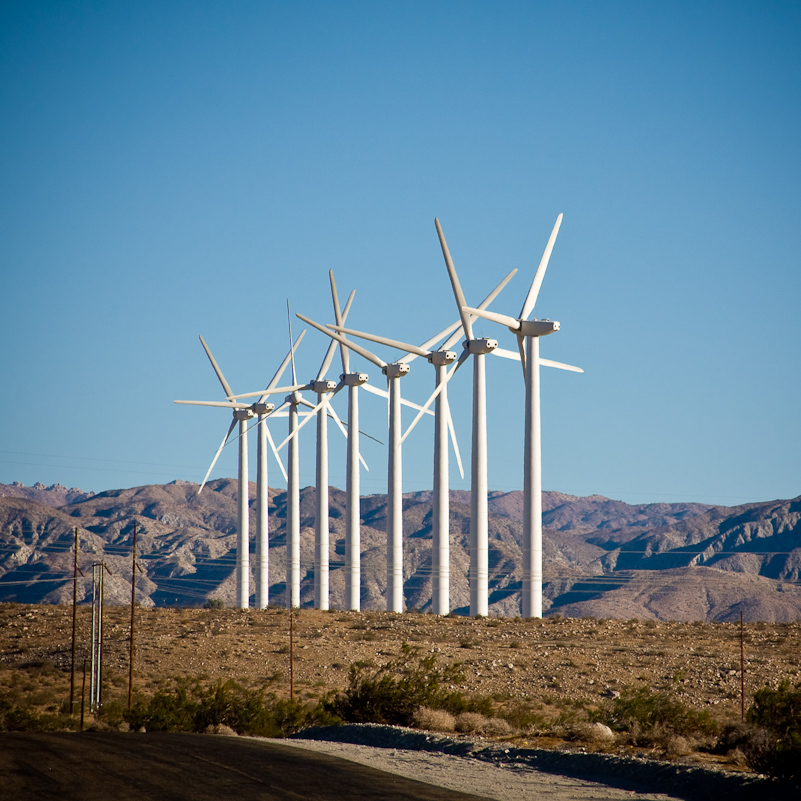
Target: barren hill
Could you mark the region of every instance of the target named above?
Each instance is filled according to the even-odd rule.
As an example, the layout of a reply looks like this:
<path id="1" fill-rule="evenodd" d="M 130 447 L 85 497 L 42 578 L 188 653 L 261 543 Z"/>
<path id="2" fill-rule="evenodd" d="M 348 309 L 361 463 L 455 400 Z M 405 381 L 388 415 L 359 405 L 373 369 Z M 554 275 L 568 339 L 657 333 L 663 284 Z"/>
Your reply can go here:
<path id="1" fill-rule="evenodd" d="M 551 614 L 674 620 L 733 620 L 742 609 L 747 620 L 788 621 L 801 618 L 799 571 L 801 563 L 801 499 L 750 504 L 732 508 L 695 504 L 630 505 L 599 496 L 577 497 L 554 492 L 544 494 L 545 604 Z M 87 577 L 79 581 L 81 599 L 90 597 L 92 562 L 105 561 L 114 574 L 106 579 L 107 596 L 113 604 L 129 601 L 133 521 L 138 526 L 138 548 L 144 575 L 137 579 L 138 598 L 145 605 L 199 605 L 212 596 L 234 604 L 237 483 L 226 479 L 210 482 L 200 496 L 196 484 L 181 481 L 91 494 L 70 490 L 79 500 L 65 503 L 63 488 L 22 488 L 0 484 L 0 601 L 63 603 L 71 600 L 74 527 L 80 528 L 80 564 Z M 490 493 L 490 606 L 492 615 L 519 615 L 522 493 Z M 404 495 L 404 557 L 406 606 L 424 611 L 431 606 L 431 492 Z M 386 498 L 382 494 L 362 498 L 362 606 L 366 609 L 384 609 Z M 465 614 L 468 601 L 469 492 L 451 492 L 451 596 L 454 609 Z M 286 492 L 270 489 L 270 595 L 275 603 L 284 604 Z M 344 492 L 331 488 L 331 605 L 341 608 L 344 597 Z M 302 603 L 309 605 L 312 599 L 315 490 L 308 487 L 301 492 Z M 252 501 L 251 531 L 255 531 L 255 505 Z"/>

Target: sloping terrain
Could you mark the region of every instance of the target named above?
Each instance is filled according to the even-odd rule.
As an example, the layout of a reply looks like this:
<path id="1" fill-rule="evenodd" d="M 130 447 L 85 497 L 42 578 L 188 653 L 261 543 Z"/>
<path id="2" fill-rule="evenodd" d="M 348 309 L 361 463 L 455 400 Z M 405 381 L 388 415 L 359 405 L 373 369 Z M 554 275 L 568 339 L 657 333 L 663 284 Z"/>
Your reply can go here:
<path id="1" fill-rule="evenodd" d="M 632 505 L 598 496 L 578 497 L 549 491 L 544 494 L 545 605 L 551 614 L 671 620 L 734 620 L 742 610 L 746 620 L 787 621 L 800 619 L 799 572 L 801 565 L 801 499 L 750 504 L 732 508 L 685 503 Z M 133 528 L 137 523 L 139 559 L 144 575 L 137 577 L 137 597 L 142 605 L 200 605 L 211 596 L 233 605 L 238 484 L 225 478 L 211 482 L 200 496 L 196 484 L 179 481 L 89 495 L 59 487 L 0 485 L 0 601 L 66 603 L 72 599 L 72 550 L 76 525 L 79 529 L 80 600 L 91 597 L 91 564 L 103 561 L 111 571 L 105 578 L 106 598 L 112 603 L 129 603 Z M 520 612 L 522 492 L 490 493 L 490 614 L 515 617 Z M 404 559 L 406 607 L 426 611 L 431 605 L 431 492 L 404 495 Z M 361 498 L 362 608 L 383 610 L 386 581 L 386 498 L 382 494 Z M 451 492 L 451 601 L 455 611 L 466 614 L 468 601 L 469 492 Z M 285 596 L 286 492 L 270 489 L 270 598 L 282 605 Z M 331 607 L 342 608 L 344 597 L 345 493 L 330 489 Z M 312 603 L 315 489 L 306 487 L 301 494 L 302 602 Z M 255 530 L 255 501 L 251 501 L 251 539 Z"/>

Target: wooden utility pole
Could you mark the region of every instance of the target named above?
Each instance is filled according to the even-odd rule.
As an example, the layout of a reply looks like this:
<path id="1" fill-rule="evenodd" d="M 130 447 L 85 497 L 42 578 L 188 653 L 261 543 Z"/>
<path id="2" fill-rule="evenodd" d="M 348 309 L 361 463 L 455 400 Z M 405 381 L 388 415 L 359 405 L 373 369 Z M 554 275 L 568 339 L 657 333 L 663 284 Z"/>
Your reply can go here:
<path id="1" fill-rule="evenodd" d="M 73 589 L 72 630 L 71 657 L 70 694 L 69 703 L 69 714 L 72 715 L 74 711 L 74 695 L 75 673 L 76 637 L 77 599 L 78 552 L 79 543 L 78 534 L 78 527 L 75 527 L 74 562 Z"/>
<path id="2" fill-rule="evenodd" d="M 128 707 L 129 712 L 132 706 L 134 660 L 135 640 L 134 642 L 135 622 L 135 584 L 136 570 L 138 567 L 136 559 L 137 533 L 137 525 L 134 520 L 132 558 L 131 605 L 129 663 Z"/>
<path id="3" fill-rule="evenodd" d="M 80 722 L 80 731 L 84 730 L 85 697 L 86 685 L 87 659 L 83 661 L 83 675 L 81 695 Z"/>
<path id="4" fill-rule="evenodd" d="M 294 611 L 290 602 L 289 612 L 290 618 L 290 646 L 289 650 L 290 666 L 290 699 L 292 702 L 294 695 L 293 664 L 294 663 L 293 656 L 294 635 L 293 626 Z"/>
<path id="5" fill-rule="evenodd" d="M 745 721 L 745 672 L 744 649 L 744 630 L 743 613 L 741 609 L 740 614 L 740 655 L 741 677 L 741 719 Z"/>

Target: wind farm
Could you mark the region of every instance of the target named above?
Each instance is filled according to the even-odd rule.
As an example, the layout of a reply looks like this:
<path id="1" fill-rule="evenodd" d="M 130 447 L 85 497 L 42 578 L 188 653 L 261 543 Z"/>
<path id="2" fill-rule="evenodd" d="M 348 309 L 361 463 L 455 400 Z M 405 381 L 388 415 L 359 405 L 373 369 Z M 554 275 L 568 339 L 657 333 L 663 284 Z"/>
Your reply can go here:
<path id="1" fill-rule="evenodd" d="M 293 393 L 280 408 L 289 407 L 290 433 L 277 448 L 270 437 L 269 442 L 293 497 L 289 503 L 286 606 L 295 606 L 299 573 L 296 517 L 298 485 L 294 482 L 296 441 L 302 427 L 314 416 L 317 422 L 316 479 L 315 494 L 314 607 L 328 610 L 330 541 L 327 420 L 332 416 L 348 441 L 345 563 L 347 609 L 360 610 L 360 461 L 366 467 L 359 451 L 359 387 L 367 388 L 368 374 L 350 371 L 350 352 L 381 370 L 386 379 L 388 406 L 387 457 L 386 610 L 404 612 L 404 551 L 402 444 L 426 412 L 434 417 L 431 572 L 432 582 L 431 610 L 438 614 L 450 613 L 449 434 L 461 475 L 463 471 L 446 389 L 449 380 L 471 355 L 473 359 L 469 582 L 471 617 L 489 615 L 487 429 L 485 356 L 498 350 L 497 340 L 473 336 L 473 321 L 480 318 L 503 322 L 518 334 L 518 347 L 526 381 L 526 411 L 524 473 L 525 521 L 521 607 L 523 617 L 542 617 L 542 499 L 538 337 L 560 329 L 558 323 L 529 321 L 562 219 L 560 213 L 518 320 L 486 310 L 518 270 L 508 273 L 477 308 L 468 307 L 438 218 L 434 222 L 460 319 L 419 346 L 345 327 L 356 291 L 352 291 L 343 310 L 340 306 L 333 270 L 328 272 L 335 322 L 325 326 L 298 312 L 298 319 L 330 338 L 316 378 L 303 385 L 275 388 L 289 362 L 295 379 L 295 342 L 270 383 L 254 404 L 244 406 L 241 400 L 259 393 L 235 395 L 202 337 L 201 343 L 226 394 L 225 404 L 233 408 L 234 418 L 199 489 L 200 493 L 235 425 L 239 423 L 239 508 L 237 559 L 238 605 L 245 609 L 249 604 L 249 533 L 247 515 L 247 420 L 258 416 L 259 443 L 257 569 L 256 592 L 259 608 L 267 606 L 267 563 L 268 541 L 266 465 L 267 418 L 276 413 L 275 405 L 264 402 L 270 394 Z M 435 389 L 422 406 L 404 401 L 420 412 L 403 433 L 401 379 L 410 373 L 410 363 L 421 356 L 435 367 Z M 347 337 L 358 337 L 406 353 L 390 363 Z M 348 386 L 347 431 L 332 404 L 335 395 Z M 338 345 L 342 368 L 339 383 L 325 378 Z M 280 462 L 279 450 L 289 443 L 292 451 L 288 473 Z M 316 406 L 302 400 L 297 392 L 309 389 L 319 397 Z M 301 402 L 312 408 L 298 425 L 296 408 Z M 462 336 L 462 356 L 449 349 Z M 549 361 L 550 365 L 581 372 L 578 368 Z M 500 350 L 497 354 L 515 359 L 515 354 Z M 205 406 L 211 402 L 175 401 Z"/>

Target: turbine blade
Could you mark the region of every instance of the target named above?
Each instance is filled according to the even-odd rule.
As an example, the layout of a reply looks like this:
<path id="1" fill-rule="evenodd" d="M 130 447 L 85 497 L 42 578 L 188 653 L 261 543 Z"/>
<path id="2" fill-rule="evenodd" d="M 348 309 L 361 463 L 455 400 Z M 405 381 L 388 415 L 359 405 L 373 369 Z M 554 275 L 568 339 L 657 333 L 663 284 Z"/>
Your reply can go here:
<path id="1" fill-rule="evenodd" d="M 288 436 L 277 446 L 277 450 L 281 451 L 286 444 L 297 435 L 302 428 L 312 419 L 313 419 L 320 409 L 325 403 L 325 394 L 320 402 L 320 403 L 312 407 L 312 410 L 297 427 L 293 433 Z"/>
<path id="2" fill-rule="evenodd" d="M 486 309 L 514 276 L 517 271 L 517 267 L 507 274 L 504 278 L 477 307 L 482 310 Z"/>
<path id="3" fill-rule="evenodd" d="M 444 337 L 448 336 L 458 329 L 457 336 L 461 336 L 461 320 L 455 322 L 419 346 L 421 350 L 431 350 L 433 345 Z"/>
<path id="4" fill-rule="evenodd" d="M 446 375 L 443 381 L 439 383 L 424 405 L 422 407 L 418 406 L 419 412 L 401 438 L 400 443 L 401 445 L 425 413 L 434 414 L 429 409 L 430 406 L 439 395 L 445 388 L 450 379 L 464 360 L 456 361 L 456 363 Z"/>
<path id="5" fill-rule="evenodd" d="M 387 400 L 389 396 L 388 391 L 377 388 L 373 385 L 365 384 L 359 387 Z M 401 404 L 419 411 L 422 407 L 415 403 L 404 398 L 401 398 Z M 433 415 L 432 411 L 426 409 L 426 414 Z M 381 440 L 375 440 L 379 442 Z"/>
<path id="6" fill-rule="evenodd" d="M 217 402 L 211 401 L 176 400 L 175 400 L 174 403 L 188 405 L 197 405 L 219 407 L 234 409 L 244 409 L 249 408 L 250 404 L 233 401 L 221 401 Z"/>
<path id="7" fill-rule="evenodd" d="M 201 343 L 224 390 L 227 397 L 231 397 L 233 394 L 230 386 L 226 380 L 223 374 L 206 343 L 202 336 L 199 336 Z"/>
<path id="8" fill-rule="evenodd" d="M 282 450 L 289 440 L 293 439 L 306 423 L 313 418 L 320 412 L 321 408 L 326 407 L 331 398 L 345 386 L 345 382 L 340 382 L 332 392 L 323 394 L 319 403 L 314 407 L 304 399 L 300 399 L 300 403 L 309 407 L 312 409 L 304 419 L 297 427 L 294 432 L 285 438 L 277 448 L 278 451 Z"/>
<path id="9" fill-rule="evenodd" d="M 557 218 L 555 225 L 550 236 L 530 289 L 520 313 L 520 320 L 527 320 L 535 305 L 540 289 L 563 217 L 561 212 Z"/>
<path id="10" fill-rule="evenodd" d="M 288 393 L 307 388 L 309 385 L 301 385 L 297 384 L 284 387 L 274 387 L 267 390 L 261 390 L 253 392 L 239 394 L 232 396 L 232 399 L 237 399 L 261 396 L 262 401 L 273 394 Z"/>
<path id="11" fill-rule="evenodd" d="M 448 428 L 456 459 L 461 478 L 464 479 L 464 471 L 462 462 L 455 433 L 454 425 L 447 400 L 447 394 L 442 398 L 445 403 L 445 409 L 447 412 L 447 420 Z"/>
<path id="12" fill-rule="evenodd" d="M 472 315 L 495 322 L 513 329 L 518 330 L 521 326 L 520 321 L 510 316 L 494 312 L 469 307 L 465 307 L 465 311 Z"/>
<path id="13" fill-rule="evenodd" d="M 287 311 L 289 335 L 290 350 L 292 371 L 292 383 L 296 385 L 297 381 L 294 357 L 294 347 L 293 345 L 291 320 L 290 305 L 287 298 Z"/>
<path id="14" fill-rule="evenodd" d="M 486 309 L 508 283 L 518 270 L 515 268 L 507 274 L 497 286 L 486 297 L 477 308 L 482 310 Z M 449 349 L 459 338 L 461 332 L 457 332 L 446 341 L 441 349 Z M 470 317 L 472 323 L 474 318 L 472 314 Z"/>
<path id="15" fill-rule="evenodd" d="M 338 325 L 328 325 L 327 327 L 343 335 L 347 334 L 388 346 L 396 349 L 403 350 L 416 356 L 422 356 L 427 357 L 431 351 L 406 343 L 396 340 L 351 329 L 343 328 Z"/>
<path id="16" fill-rule="evenodd" d="M 317 380 L 322 380 L 327 372 L 333 359 L 333 356 L 337 348 L 337 342 L 333 340 L 329 346 L 317 377 Z M 355 289 L 350 294 L 343 315 L 343 319 L 346 318 L 355 295 Z"/>
<path id="17" fill-rule="evenodd" d="M 525 381 L 526 371 L 526 351 L 524 343 L 524 338 L 522 334 L 517 334 L 517 341 L 520 360 L 523 372 L 524 381 Z"/>
<path id="18" fill-rule="evenodd" d="M 204 478 L 198 490 L 198 495 L 200 494 L 208 479 L 210 474 L 216 463 L 223 449 L 227 442 L 228 438 L 236 425 L 237 421 L 234 419 L 227 431 L 218 449 L 217 450 Z"/>
<path id="19" fill-rule="evenodd" d="M 335 411 L 333 407 L 329 405 L 327 408 L 330 415 L 335 421 L 346 440 L 349 436 L 346 424 L 344 424 Z M 359 460 L 366 470 L 369 472 L 367 465 L 359 452 L 358 456 Z"/>
<path id="20" fill-rule="evenodd" d="M 462 323 L 464 333 L 468 340 L 473 339 L 472 325 L 469 316 L 461 310 L 467 304 L 457 275 L 453 263 L 439 220 L 435 218 L 435 224 L 452 287 Z"/>
<path id="21" fill-rule="evenodd" d="M 305 335 L 306 332 L 304 328 L 295 343 L 290 345 L 290 349 L 286 356 L 266 388 L 264 396 L 261 400 L 263 401 L 269 393 L 282 391 L 281 390 L 274 388 L 283 374 L 293 355 L 294 350 L 297 348 Z M 244 397 L 242 396 L 234 396 L 237 397 Z M 293 385 L 295 382 L 293 379 Z"/>
<path id="22" fill-rule="evenodd" d="M 548 359 L 540 358 L 539 360 L 540 364 L 550 367 L 574 372 L 581 373 L 585 371 L 581 368 Z"/>
<path id="23" fill-rule="evenodd" d="M 343 324 L 342 317 L 333 270 L 329 270 L 329 274 L 336 325 L 341 327 Z M 344 375 L 349 372 L 349 351 L 346 346 L 340 343 L 340 355 Z"/>
<path id="24" fill-rule="evenodd" d="M 506 359 L 516 361 L 520 361 L 520 356 L 518 352 L 517 352 L 502 348 L 497 348 L 490 353 L 494 356 L 499 356 Z"/>
<path id="25" fill-rule="evenodd" d="M 278 452 L 276 448 L 275 444 L 268 427 L 266 427 L 266 437 L 283 476 L 285 481 L 289 480 L 288 479 L 287 474 Z"/>
<path id="26" fill-rule="evenodd" d="M 388 398 L 388 392 L 384 390 L 378 388 L 373 385 L 369 384 L 364 384 L 360 388 L 386 399 Z"/>
<path id="27" fill-rule="evenodd" d="M 366 349 L 342 337 L 342 335 L 335 333 L 307 318 L 300 314 L 296 314 L 297 317 L 318 330 L 335 340 L 343 343 L 352 350 L 382 369 L 388 365 L 383 361 Z"/>

